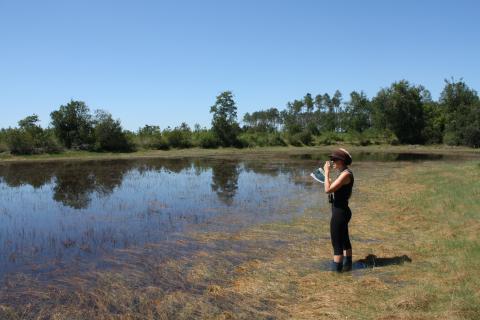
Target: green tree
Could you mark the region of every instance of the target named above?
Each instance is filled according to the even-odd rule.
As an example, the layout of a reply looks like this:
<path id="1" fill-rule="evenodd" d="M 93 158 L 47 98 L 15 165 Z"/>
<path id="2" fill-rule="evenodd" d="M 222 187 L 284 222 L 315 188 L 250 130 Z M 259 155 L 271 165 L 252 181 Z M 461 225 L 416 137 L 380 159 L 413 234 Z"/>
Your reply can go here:
<path id="1" fill-rule="evenodd" d="M 314 108 L 314 101 L 311 94 L 309 93 L 308 93 L 304 96 L 303 103 L 306 108 L 307 113 L 309 113 L 313 112 Z"/>
<path id="2" fill-rule="evenodd" d="M 471 107 L 469 111 L 468 121 L 467 125 L 464 131 L 464 136 L 463 141 L 465 145 L 476 148 L 480 148 L 480 105 L 477 104 Z"/>
<path id="3" fill-rule="evenodd" d="M 362 132 L 371 127 L 371 116 L 370 101 L 366 96 L 364 92 L 359 92 L 353 91 L 350 95 L 350 101 L 346 104 L 345 117 L 345 130 L 350 131 Z"/>
<path id="4" fill-rule="evenodd" d="M 317 118 L 314 112 L 315 102 L 311 94 L 309 93 L 308 93 L 304 96 L 303 101 L 304 105 L 306 109 L 306 112 L 302 115 L 304 119 L 305 125 L 305 129 L 312 134 L 318 134 L 319 132 L 318 127 Z"/>
<path id="5" fill-rule="evenodd" d="M 328 93 L 326 93 L 322 96 L 323 108 L 325 111 L 322 116 L 321 118 L 322 124 L 322 128 L 326 131 L 335 131 L 335 126 L 334 104 L 332 103 L 332 99 Z"/>
<path id="6" fill-rule="evenodd" d="M 323 96 L 320 94 L 319 94 L 315 96 L 314 105 L 316 107 L 318 112 L 325 112 L 325 105 L 323 100 Z"/>
<path id="7" fill-rule="evenodd" d="M 425 143 L 430 144 L 438 144 L 443 142 L 443 137 L 445 129 L 446 119 L 446 112 L 444 106 L 436 102 L 432 101 L 424 103 L 424 108 L 425 126 L 422 135 L 425 139 Z"/>
<path id="8" fill-rule="evenodd" d="M 244 116 L 243 121 L 246 125 L 247 129 L 254 132 L 272 132 L 276 131 L 276 129 L 280 122 L 280 114 L 277 108 L 271 108 L 269 109 L 260 111 L 256 111 L 251 114 L 247 113 Z"/>
<path id="9" fill-rule="evenodd" d="M 210 109 L 210 113 L 213 113 L 212 125 L 212 129 L 215 134 L 223 147 L 230 146 L 239 146 L 238 136 L 240 129 L 237 119 L 237 108 L 231 91 L 225 91 L 216 97 L 216 102 Z"/>
<path id="10" fill-rule="evenodd" d="M 302 131 L 302 127 L 300 123 L 298 118 L 298 114 L 296 110 L 291 102 L 289 102 L 288 101 L 286 110 L 282 110 L 280 113 L 282 120 L 283 125 L 284 123 L 284 129 L 287 133 L 292 135 Z"/>
<path id="11" fill-rule="evenodd" d="M 376 97 L 373 100 L 379 113 L 384 113 L 378 117 L 384 121 L 386 128 L 393 131 L 401 143 L 407 143 L 412 144 L 424 142 L 422 134 L 425 125 L 424 112 L 424 102 L 429 101 L 430 93 L 422 86 L 416 86 L 410 85 L 408 81 L 403 80 L 394 83 L 388 88 L 380 90 Z"/>
<path id="12" fill-rule="evenodd" d="M 440 97 L 440 104 L 445 108 L 446 113 L 444 142 L 451 145 L 458 145 L 462 144 L 474 146 L 479 144 L 476 140 L 479 128 L 477 120 L 478 118 L 478 107 L 480 103 L 477 92 L 469 87 L 466 83 L 461 80 L 456 82 L 452 79 L 451 81 L 445 80 L 445 86 Z"/>
<path id="13" fill-rule="evenodd" d="M 125 133 L 122 128 L 121 124 L 119 120 L 114 120 L 111 114 L 103 110 L 98 110 L 95 112 L 94 127 L 95 149 L 99 151 L 130 151 L 133 149 L 133 145 L 129 141 Z"/>
<path id="14" fill-rule="evenodd" d="M 18 128 L 8 129 L 6 132 L 6 140 L 8 148 L 12 154 L 38 154 L 47 152 L 54 153 L 61 150 L 50 129 L 42 129 L 38 123 L 39 121 L 38 115 L 34 114 L 23 119 L 18 122 Z"/>
<path id="15" fill-rule="evenodd" d="M 458 82 L 453 79 L 451 81 L 445 80 L 445 86 L 440 96 L 440 103 L 444 105 L 447 109 L 447 113 L 452 114 L 459 111 L 459 107 L 464 106 L 469 106 L 474 105 L 479 103 L 479 97 L 477 92 L 469 87 L 461 78 Z"/>
<path id="16" fill-rule="evenodd" d="M 303 108 L 305 105 L 303 100 L 299 100 L 295 99 L 292 104 L 292 107 L 293 113 L 297 115 L 301 113 Z"/>
<path id="17" fill-rule="evenodd" d="M 160 127 L 155 125 L 145 125 L 144 127 L 140 128 L 139 128 L 137 133 L 139 136 L 143 136 L 148 137 L 154 136 L 161 133 Z"/>
<path id="18" fill-rule="evenodd" d="M 333 109 L 333 113 L 332 120 L 333 118 L 332 125 L 331 125 L 333 129 L 332 131 L 342 130 L 341 126 L 341 122 L 339 118 L 340 113 L 341 111 L 342 95 L 340 91 L 336 90 L 331 100 L 331 105 L 329 108 L 329 112 L 331 113 Z"/>
<path id="19" fill-rule="evenodd" d="M 54 111 L 50 114 L 51 118 L 51 123 L 54 129 L 55 134 L 65 147 L 70 148 L 74 147 L 79 148 L 88 148 L 93 142 L 93 128 L 92 117 L 89 108 L 84 102 L 71 100 L 67 105 L 61 105 L 58 111 Z"/>
<path id="20" fill-rule="evenodd" d="M 38 115 L 34 114 L 32 115 L 27 117 L 19 121 L 18 122 L 19 128 L 29 132 L 33 135 L 39 135 L 43 131 L 39 124 L 38 124 L 40 120 L 39 119 Z"/>
<path id="21" fill-rule="evenodd" d="M 9 150 L 7 143 L 7 130 L 3 128 L 1 128 L 0 131 L 0 153 L 1 153 L 5 152 Z"/>

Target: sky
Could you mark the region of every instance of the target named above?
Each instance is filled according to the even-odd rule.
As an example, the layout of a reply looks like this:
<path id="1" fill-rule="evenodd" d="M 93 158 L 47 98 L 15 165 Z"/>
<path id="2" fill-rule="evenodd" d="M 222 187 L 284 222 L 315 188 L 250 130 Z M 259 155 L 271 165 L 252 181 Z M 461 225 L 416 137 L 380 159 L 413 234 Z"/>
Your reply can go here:
<path id="1" fill-rule="evenodd" d="M 125 129 L 136 130 L 146 124 L 175 127 L 184 122 L 193 127 L 195 123 L 209 127 L 211 120 L 210 108 L 221 91 L 230 90 L 234 94 L 240 121 L 245 113 L 273 107 L 284 109 L 287 102 L 302 98 L 305 94 L 334 93 L 338 88 L 346 101 L 351 91 L 364 91 L 370 99 L 382 88 L 388 87 L 395 81 L 405 79 L 416 85 L 424 85 L 437 100 L 447 78 L 462 79 L 472 88 L 480 91 L 480 1 L 409 0 L 405 1 L 345 1 L 271 0 L 133 1 L 111 0 L 54 1 L 0 0 L 0 127 L 16 126 L 19 120 L 34 113 L 40 116 L 42 126 L 49 126 L 51 112 L 73 99 L 84 101 L 92 110 L 103 109 L 120 119 Z"/>

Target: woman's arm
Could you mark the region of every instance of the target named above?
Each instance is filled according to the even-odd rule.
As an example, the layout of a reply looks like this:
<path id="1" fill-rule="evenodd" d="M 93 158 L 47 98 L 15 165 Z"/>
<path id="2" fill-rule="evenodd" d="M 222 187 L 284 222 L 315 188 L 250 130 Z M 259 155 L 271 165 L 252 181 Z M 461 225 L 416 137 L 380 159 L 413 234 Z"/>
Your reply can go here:
<path id="1" fill-rule="evenodd" d="M 330 166 L 327 160 L 324 167 L 325 176 L 325 180 L 324 187 L 326 193 L 332 193 L 336 191 L 342 186 L 349 183 L 350 181 L 350 175 L 348 171 L 346 171 L 342 172 L 338 178 L 332 183 L 331 184 L 329 176 L 330 172 Z"/>

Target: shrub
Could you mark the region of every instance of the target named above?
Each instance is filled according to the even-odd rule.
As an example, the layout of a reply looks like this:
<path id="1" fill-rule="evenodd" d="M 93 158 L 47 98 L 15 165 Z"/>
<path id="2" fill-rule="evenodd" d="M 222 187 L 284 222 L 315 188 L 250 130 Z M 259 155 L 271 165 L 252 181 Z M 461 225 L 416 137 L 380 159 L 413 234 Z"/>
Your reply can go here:
<path id="1" fill-rule="evenodd" d="M 2 142 L 0 142 L 0 152 L 4 152 L 8 150 L 13 154 L 21 155 L 20 154 L 25 155 L 47 153 L 58 153 L 63 149 L 55 137 L 53 131 L 48 129 L 44 130 L 40 128 L 34 131 L 21 128 L 7 129 L 4 134 L 3 148 L 2 146 Z"/>
<path id="2" fill-rule="evenodd" d="M 480 147 L 480 128 L 477 126 L 471 125 L 466 128 L 465 127 L 464 136 L 464 144 L 470 147 L 476 148 Z"/>
<path id="3" fill-rule="evenodd" d="M 41 152 L 50 153 L 58 153 L 64 150 L 63 149 L 63 148 L 55 136 L 53 131 L 47 129 L 46 128 L 41 135 L 41 137 L 37 143 L 37 147 L 41 149 Z"/>
<path id="4" fill-rule="evenodd" d="M 298 134 L 290 134 L 287 139 L 289 144 L 293 146 L 300 147 L 302 146 L 302 143 L 300 139 Z"/>
<path id="5" fill-rule="evenodd" d="M 135 140 L 135 144 L 141 148 L 154 149 L 169 149 L 168 142 L 163 136 L 161 132 L 160 127 L 151 125 L 146 125 L 142 128 L 140 128 L 136 134 L 132 134 L 132 138 Z"/>
<path id="6" fill-rule="evenodd" d="M 114 120 L 109 113 L 104 111 L 98 110 L 96 113 L 96 117 L 94 129 L 95 145 L 95 150 L 100 151 L 132 151 L 134 148 L 133 142 L 127 138 L 126 134 L 122 128 L 119 120 Z"/>
<path id="7" fill-rule="evenodd" d="M 341 139 L 343 139 L 343 142 L 348 144 L 365 146 L 370 145 L 374 143 L 374 140 L 370 139 L 368 136 L 363 133 L 356 131 L 351 131 L 339 134 Z"/>
<path id="8" fill-rule="evenodd" d="M 18 129 L 10 129 L 7 133 L 7 138 L 6 142 L 9 149 L 12 154 L 22 154 L 26 155 L 30 154 L 34 154 L 36 150 L 35 146 L 35 142 L 33 136 L 28 132 L 24 130 Z"/>
<path id="9" fill-rule="evenodd" d="M 287 139 L 289 144 L 293 145 L 294 146 L 311 145 L 313 141 L 313 137 L 311 133 L 308 131 L 303 131 L 298 133 L 292 134 L 290 134 Z"/>
<path id="10" fill-rule="evenodd" d="M 338 142 L 343 142 L 344 139 L 343 138 L 339 133 L 328 131 L 330 132 L 325 132 L 318 136 L 315 142 L 315 144 L 320 145 L 330 145 L 335 144 Z"/>
<path id="11" fill-rule="evenodd" d="M 298 133 L 300 141 L 305 145 L 311 145 L 313 141 L 313 137 L 311 133 L 308 131 L 303 131 L 299 133 Z"/>
<path id="12" fill-rule="evenodd" d="M 462 137 L 462 144 L 475 148 L 480 147 L 480 105 L 476 105 L 470 107 L 466 113 L 468 114 L 468 118 L 465 122 L 465 127 L 461 129 Z"/>
<path id="13" fill-rule="evenodd" d="M 159 150 L 169 150 L 170 148 L 169 142 L 168 141 L 166 137 L 162 135 L 156 135 L 152 137 L 148 145 L 149 148 Z"/>
<path id="14" fill-rule="evenodd" d="M 287 144 L 280 133 L 276 132 L 268 134 L 268 145 L 271 146 L 286 146 Z"/>
<path id="15" fill-rule="evenodd" d="M 6 131 L 5 129 L 1 129 L 0 132 L 0 153 L 6 152 L 9 151 L 9 150 L 6 139 Z"/>
<path id="16" fill-rule="evenodd" d="M 0 153 L 3 153 L 9 151 L 9 150 L 8 146 L 6 142 L 2 140 L 1 142 L 0 140 Z"/>
<path id="17" fill-rule="evenodd" d="M 392 131 L 387 129 L 383 130 L 379 130 L 370 128 L 360 134 L 358 143 L 361 145 L 367 145 L 376 144 L 374 145 L 383 144 L 387 144 L 396 145 L 400 144 L 399 140 L 396 136 Z"/>
<path id="18" fill-rule="evenodd" d="M 286 146 L 287 144 L 283 139 L 280 133 L 276 132 L 246 132 L 239 135 L 238 139 L 241 145 L 245 147 L 255 147 L 260 146 L 258 147 L 273 146 Z"/>
<path id="19" fill-rule="evenodd" d="M 212 131 L 208 130 L 201 130 L 194 133 L 194 144 L 202 148 L 217 148 L 220 146 L 220 142 L 216 136 Z"/>
<path id="20" fill-rule="evenodd" d="M 459 143 L 456 136 L 455 132 L 451 131 L 446 131 L 444 134 L 443 138 L 443 142 L 448 145 L 458 145 Z"/>
<path id="21" fill-rule="evenodd" d="M 258 146 L 258 142 L 255 136 L 255 134 L 249 133 L 243 133 L 238 136 L 238 140 L 240 144 L 244 147 L 250 148 Z"/>
<path id="22" fill-rule="evenodd" d="M 399 139 L 393 131 L 387 130 L 383 132 L 383 139 L 385 140 L 381 141 L 381 142 L 393 145 L 398 145 L 401 143 Z"/>
<path id="23" fill-rule="evenodd" d="M 189 128 L 176 127 L 176 128 L 170 131 L 168 130 L 164 131 L 163 135 L 165 136 L 167 140 L 170 147 L 177 148 L 187 148 L 192 147 L 192 143 L 191 138 L 192 138 L 192 134 Z"/>

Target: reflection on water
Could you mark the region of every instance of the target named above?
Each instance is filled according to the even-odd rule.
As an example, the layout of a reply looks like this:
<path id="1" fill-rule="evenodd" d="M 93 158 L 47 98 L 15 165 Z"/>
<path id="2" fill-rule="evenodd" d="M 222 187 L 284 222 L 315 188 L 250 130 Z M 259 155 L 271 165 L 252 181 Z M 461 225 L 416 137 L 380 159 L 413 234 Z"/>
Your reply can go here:
<path id="1" fill-rule="evenodd" d="M 111 193 L 113 189 L 121 184 L 124 174 L 131 169 L 131 165 L 119 161 L 115 162 L 105 162 L 102 165 L 82 162 L 62 163 L 48 163 L 30 164 L 26 163 L 14 164 L 0 166 L 0 180 L 8 186 L 14 188 L 28 185 L 36 189 L 40 189 L 45 186 L 49 185 L 53 185 L 53 199 L 67 206 L 78 209 L 84 208 L 89 205 L 91 195 L 95 192 L 100 194 L 107 195 Z"/>
<path id="2" fill-rule="evenodd" d="M 131 160 L 0 164 L 0 276 L 11 271 L 38 272 L 68 263 L 93 260 L 116 249 L 139 246 L 180 237 L 190 230 L 227 230 L 259 222 L 284 219 L 301 212 L 302 206 L 288 206 L 289 202 L 311 187 L 312 181 L 300 178 L 308 175 L 310 167 L 296 163 L 268 165 L 261 163 L 230 160 L 184 159 Z"/>
<path id="3" fill-rule="evenodd" d="M 232 201 L 238 188 L 238 184 L 239 170 L 237 163 L 230 161 L 223 161 L 212 164 L 212 181 L 211 185 L 212 189 L 218 196 L 220 200 L 227 204 L 232 204 Z"/>

